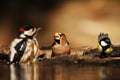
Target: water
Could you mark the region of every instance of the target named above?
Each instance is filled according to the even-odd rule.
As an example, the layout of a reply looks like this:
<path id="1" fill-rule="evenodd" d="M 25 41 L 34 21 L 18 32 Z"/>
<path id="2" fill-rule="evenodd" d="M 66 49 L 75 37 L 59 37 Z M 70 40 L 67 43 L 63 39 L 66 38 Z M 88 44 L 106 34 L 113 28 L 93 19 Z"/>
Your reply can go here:
<path id="1" fill-rule="evenodd" d="M 15 64 L 9 65 L 5 63 L 0 63 L 0 80 L 120 80 L 120 68 L 116 66 L 116 67 L 109 66 L 105 66 L 89 65 L 78 65 L 74 64 L 76 65 L 71 64 L 67 65 L 68 64 L 45 64 L 41 63 L 31 64 L 24 64 L 18 65 L 20 64 Z"/>

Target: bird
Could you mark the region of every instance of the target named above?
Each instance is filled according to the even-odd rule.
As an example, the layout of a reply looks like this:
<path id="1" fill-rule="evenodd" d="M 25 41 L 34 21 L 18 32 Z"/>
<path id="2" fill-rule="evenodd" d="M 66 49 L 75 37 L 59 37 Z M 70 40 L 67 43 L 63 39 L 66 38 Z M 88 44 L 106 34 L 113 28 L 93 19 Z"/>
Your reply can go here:
<path id="1" fill-rule="evenodd" d="M 111 40 L 108 35 L 109 34 L 101 33 L 98 35 L 98 42 L 99 44 L 97 50 L 98 48 L 98 52 L 102 53 L 100 54 L 100 58 L 105 58 L 110 56 L 113 51 Z"/>
<path id="2" fill-rule="evenodd" d="M 11 42 L 10 49 L 9 62 L 12 63 L 31 63 L 36 61 L 39 53 L 39 46 L 38 42 L 36 38 L 37 32 L 42 28 L 38 28 L 31 26 L 33 25 L 25 25 L 27 26 L 20 27 L 18 30 L 18 37 L 17 37 Z"/>
<path id="3" fill-rule="evenodd" d="M 56 32 L 54 35 L 54 41 L 52 47 L 52 57 L 57 56 L 64 55 L 68 54 L 66 55 L 70 54 L 71 47 L 70 46 L 69 42 L 68 42 L 65 34 L 61 32 Z"/>

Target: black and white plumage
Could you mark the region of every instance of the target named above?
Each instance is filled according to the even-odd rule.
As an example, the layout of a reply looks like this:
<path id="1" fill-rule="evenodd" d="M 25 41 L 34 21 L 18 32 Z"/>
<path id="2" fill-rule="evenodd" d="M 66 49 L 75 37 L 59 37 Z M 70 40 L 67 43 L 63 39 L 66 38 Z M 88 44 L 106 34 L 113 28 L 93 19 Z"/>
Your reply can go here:
<path id="1" fill-rule="evenodd" d="M 100 57 L 102 58 L 110 56 L 113 50 L 110 38 L 109 39 L 108 34 L 100 33 L 100 35 L 98 37 L 98 41 L 99 45 L 98 46 L 98 50 L 101 54 Z"/>
<path id="2" fill-rule="evenodd" d="M 10 57 L 10 61 L 11 63 L 14 62 L 35 62 L 39 54 L 39 47 L 38 42 L 35 36 L 36 36 L 36 34 L 39 29 L 38 27 L 38 29 L 32 26 L 29 25 L 25 26 L 19 29 L 18 38 L 15 38 L 12 42 L 10 48 L 10 53 L 11 51 L 10 55 L 9 59 Z"/>

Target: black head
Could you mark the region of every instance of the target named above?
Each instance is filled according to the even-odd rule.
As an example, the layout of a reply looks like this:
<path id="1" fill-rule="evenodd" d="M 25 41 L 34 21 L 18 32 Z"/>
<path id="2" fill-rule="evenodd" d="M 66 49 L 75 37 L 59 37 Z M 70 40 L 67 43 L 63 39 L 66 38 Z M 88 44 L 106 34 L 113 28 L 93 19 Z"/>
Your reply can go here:
<path id="1" fill-rule="evenodd" d="M 27 25 L 25 26 L 24 27 L 25 31 L 29 31 L 31 29 L 35 30 L 33 29 L 35 28 L 31 25 Z"/>
<path id="2" fill-rule="evenodd" d="M 102 40 L 103 41 L 108 45 L 111 45 L 111 40 L 108 38 L 104 38 L 99 41 L 100 45 Z"/>
<path id="3" fill-rule="evenodd" d="M 98 35 L 98 41 L 101 46 L 110 46 L 111 45 L 111 41 L 109 37 L 108 38 L 108 34 L 100 33 L 100 35 Z"/>

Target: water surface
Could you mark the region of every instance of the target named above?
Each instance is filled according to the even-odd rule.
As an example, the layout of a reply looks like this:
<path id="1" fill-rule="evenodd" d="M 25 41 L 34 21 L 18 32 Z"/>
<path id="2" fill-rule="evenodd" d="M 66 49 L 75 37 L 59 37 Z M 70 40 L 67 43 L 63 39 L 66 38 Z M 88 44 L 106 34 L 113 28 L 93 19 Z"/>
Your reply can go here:
<path id="1" fill-rule="evenodd" d="M 32 64 L 20 64 L 22 65 L 16 64 L 11 64 L 11 65 L 4 63 L 0 63 L 0 80 L 120 80 L 120 68 L 116 66 L 113 67 L 111 66 L 90 65 L 86 65 L 82 64 L 84 65 L 68 64 L 51 64 L 53 63 L 47 64 L 40 63 Z"/>

